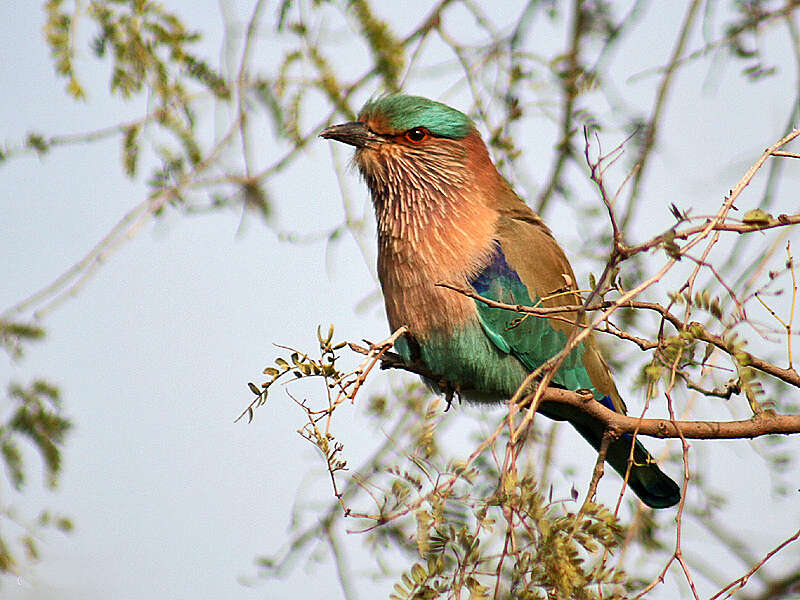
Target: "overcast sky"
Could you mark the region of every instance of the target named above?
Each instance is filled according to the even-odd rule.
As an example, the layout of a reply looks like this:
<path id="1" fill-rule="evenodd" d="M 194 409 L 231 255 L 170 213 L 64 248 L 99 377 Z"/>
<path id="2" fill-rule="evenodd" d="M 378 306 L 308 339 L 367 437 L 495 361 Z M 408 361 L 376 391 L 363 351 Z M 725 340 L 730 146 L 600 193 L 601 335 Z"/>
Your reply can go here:
<path id="1" fill-rule="evenodd" d="M 29 346 L 22 361 L 0 360 L 0 380 L 26 383 L 39 375 L 59 385 L 75 428 L 67 441 L 61 485 L 54 494 L 41 489 L 40 462 L 34 452 L 27 455 L 31 486 L 23 497 L 9 496 L 7 483 L 2 483 L 2 501 L 12 500 L 21 514 L 34 514 L 43 505 L 73 518 L 77 529 L 70 536 L 49 531 L 41 544 L 43 562 L 22 567 L 22 577 L 3 579 L 0 594 L 3 598 L 134 599 L 305 598 L 324 590 L 340 598 L 330 559 L 300 564 L 286 580 L 243 586 L 240 579 L 252 579 L 254 557 L 279 550 L 298 496 L 303 522 L 314 522 L 313 510 L 332 498 L 316 451 L 296 434 L 304 418 L 289 399 L 276 394 L 249 425 L 233 421 L 251 398 L 246 388 L 278 354 L 273 342 L 313 349 L 317 324 L 336 323 L 338 338 L 378 340 L 388 333 L 379 302 L 357 313 L 354 306 L 375 291 L 373 267 L 348 237 L 336 245 L 282 243 L 258 217 L 233 210 L 187 217 L 168 210 L 163 218 L 148 223 L 103 266 L 78 294 L 46 317 L 47 341 Z M 761 151 L 781 136 L 796 80 L 786 47 L 767 48 L 780 74 L 741 92 L 736 64 L 709 76 L 708 63 L 681 71 L 667 111 L 668 138 L 651 166 L 647 207 L 638 214 L 637 239 L 659 231 L 669 222 L 669 202 L 710 213 Z M 146 197 L 146 186 L 121 175 L 117 139 L 14 160 L 0 167 L 4 200 L 0 206 L 0 310 L 44 286 L 81 258 L 129 209 Z M 0 63 L 2 139 L 23 140 L 27 132 L 68 133 L 90 130 L 143 114 L 142 102 L 124 106 L 106 98 L 107 71 L 80 48 L 78 65 L 91 95 L 87 105 L 68 101 L 41 38 L 43 14 L 38 2 L 4 2 L 0 8 Z M 795 530 L 800 510 L 797 499 L 764 501 L 772 484 L 748 442 L 716 442 L 714 451 L 702 455 L 719 490 L 734 497 L 728 514 L 752 534 L 754 555 L 760 556 Z M 318 232 L 342 220 L 342 206 L 329 143 L 320 140 L 268 189 L 277 209 L 274 224 L 286 231 Z M 680 3 L 656 3 L 619 58 L 618 92 L 646 111 L 656 80 L 628 81 L 629 76 L 666 59 L 682 16 Z M 217 2 L 164 2 L 204 34 L 205 55 L 215 64 L 224 56 L 220 10 Z M 357 405 L 342 408 L 350 422 L 339 424 L 355 465 L 374 439 Z M 532 182 L 541 184 L 553 140 L 531 129 L 523 146 Z M 280 43 L 270 37 L 275 6 L 269 2 L 254 64 L 274 65 Z M 415 2 L 385 12 L 404 33 L 426 13 L 428 2 Z M 549 218 L 558 237 L 567 245 L 581 234 L 575 221 L 558 207 Z M 799 195 L 796 163 L 780 200 L 785 211 L 796 210 Z M 361 182 L 351 173 L 344 182 L 359 209 L 369 210 Z M 407 91 L 439 98 L 442 88 L 417 77 L 410 80 Z M 356 573 L 372 572 L 355 538 L 348 543 Z M 366 580 L 360 598 L 385 597 L 389 583 Z M 276 153 L 266 130 L 257 148 L 266 165 Z M 578 442 L 571 458 L 593 465 L 593 453 Z M 583 492 L 586 478 L 556 478 L 565 496 L 573 483 Z M 467 110 L 468 95 L 458 89 L 443 100 Z M 757 200 L 764 181 L 756 181 L 740 207 Z M 343 45 L 356 65 L 364 58 L 357 48 Z M 617 494 L 613 482 L 600 490 L 610 502 Z M 252 2 L 235 2 L 244 20 Z M 377 375 L 376 388 L 387 387 L 387 375 Z M 607 146 L 618 144 L 623 134 L 616 131 Z M 338 160 L 347 160 L 348 151 L 337 147 Z M 501 23 L 505 3 L 492 14 Z M 437 62 L 435 44 L 426 60 Z"/>

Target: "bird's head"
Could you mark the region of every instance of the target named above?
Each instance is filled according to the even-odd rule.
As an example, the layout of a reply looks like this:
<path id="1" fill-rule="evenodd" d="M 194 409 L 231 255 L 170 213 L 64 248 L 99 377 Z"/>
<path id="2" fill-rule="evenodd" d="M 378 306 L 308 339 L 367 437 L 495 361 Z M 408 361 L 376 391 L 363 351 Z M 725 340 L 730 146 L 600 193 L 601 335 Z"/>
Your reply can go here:
<path id="1" fill-rule="evenodd" d="M 357 121 L 328 127 L 320 133 L 321 137 L 340 141 L 356 147 L 355 162 L 374 195 L 383 194 L 382 190 L 393 189 L 401 193 L 410 192 L 448 193 L 448 188 L 467 186 L 482 162 L 491 164 L 485 147 L 471 119 L 463 113 L 444 104 L 418 96 L 392 94 L 379 97 L 368 102 L 361 111 Z"/>

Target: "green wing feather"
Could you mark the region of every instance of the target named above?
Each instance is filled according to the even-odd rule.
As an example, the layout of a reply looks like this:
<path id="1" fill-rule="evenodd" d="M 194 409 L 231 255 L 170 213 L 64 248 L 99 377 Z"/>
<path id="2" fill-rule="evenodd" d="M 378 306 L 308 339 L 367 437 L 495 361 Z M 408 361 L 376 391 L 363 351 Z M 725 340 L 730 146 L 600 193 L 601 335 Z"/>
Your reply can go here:
<path id="1" fill-rule="evenodd" d="M 501 350 L 518 358 L 530 372 L 535 370 L 563 349 L 567 342 L 567 334 L 552 327 L 549 320 L 522 313 L 488 306 L 477 301 L 478 314 L 482 328 L 491 341 Z M 515 274 L 501 263 L 497 269 L 482 272 L 489 280 L 487 286 L 481 286 L 482 280 L 477 278 L 473 284 L 481 295 L 489 299 L 508 304 L 536 306 L 539 299 L 531 297 L 527 288 Z M 570 352 L 553 378 L 555 384 L 571 390 L 590 389 L 597 393 L 583 363 L 584 345 L 580 344 Z M 503 257 L 501 252 L 497 257 Z"/>

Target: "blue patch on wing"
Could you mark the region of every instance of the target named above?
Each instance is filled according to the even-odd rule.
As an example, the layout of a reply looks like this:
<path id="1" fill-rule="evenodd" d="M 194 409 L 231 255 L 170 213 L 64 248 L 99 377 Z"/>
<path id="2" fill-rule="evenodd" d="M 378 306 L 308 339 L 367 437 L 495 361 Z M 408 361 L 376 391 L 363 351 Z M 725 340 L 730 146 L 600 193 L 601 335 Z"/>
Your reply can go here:
<path id="1" fill-rule="evenodd" d="M 483 296 L 490 292 L 493 283 L 504 280 L 522 285 L 521 279 L 515 270 L 509 266 L 499 245 L 496 244 L 494 253 L 492 255 L 489 262 L 482 271 L 470 279 L 469 282 L 473 287 L 477 293 Z"/>
<path id="2" fill-rule="evenodd" d="M 618 412 L 614 406 L 611 398 L 607 394 L 598 400 L 602 405 L 614 412 Z M 633 438 L 632 435 L 628 433 L 624 433 L 621 437 L 624 439 L 631 440 L 632 442 Z"/>
<path id="3" fill-rule="evenodd" d="M 520 290 L 525 288 L 517 272 L 508 264 L 499 244 L 495 244 L 495 249 L 489 261 L 482 271 L 470 278 L 469 282 L 478 294 L 487 298 L 508 303 L 525 302 L 530 300 L 526 291 L 523 299 L 516 300 L 513 293 L 514 288 Z M 483 303 L 476 300 L 481 324 L 483 331 L 498 348 L 505 353 L 509 354 L 513 352 L 512 346 L 504 335 L 503 329 L 496 327 L 496 323 L 489 323 L 488 314 L 496 313 L 499 309 L 490 309 Z M 518 317 L 522 315 L 514 315 Z"/>
<path id="4" fill-rule="evenodd" d="M 617 412 L 614 406 L 611 398 L 607 395 L 605 395 L 598 401 L 610 410 L 614 412 Z"/>
<path id="5" fill-rule="evenodd" d="M 514 355 L 529 370 L 534 370 L 562 350 L 567 340 L 565 333 L 554 328 L 549 319 L 505 309 L 490 307 L 476 299 L 478 315 L 483 331 L 496 347 L 505 353 Z M 535 306 L 539 300 L 522 281 L 518 273 L 508 263 L 500 245 L 496 244 L 493 252 L 484 268 L 468 281 L 476 292 L 485 298 L 512 305 Z M 592 389 L 597 396 L 582 360 L 583 344 L 579 344 L 565 359 L 552 381 L 554 385 L 573 390 L 584 388 Z"/>

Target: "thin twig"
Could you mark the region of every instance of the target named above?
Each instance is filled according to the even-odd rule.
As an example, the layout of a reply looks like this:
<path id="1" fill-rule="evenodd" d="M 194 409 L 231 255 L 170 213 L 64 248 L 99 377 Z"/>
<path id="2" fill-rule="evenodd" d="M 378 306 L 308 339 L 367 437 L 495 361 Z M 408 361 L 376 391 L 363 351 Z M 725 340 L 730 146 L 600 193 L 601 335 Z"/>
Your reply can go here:
<path id="1" fill-rule="evenodd" d="M 734 591 L 742 588 L 753 574 L 759 569 L 774 555 L 793 542 L 800 538 L 800 529 L 791 536 L 765 555 L 765 557 L 750 569 L 747 573 L 729 584 L 714 595 L 708 600 L 715 600 L 724 594 L 728 594 L 724 597 L 730 598 Z"/>

